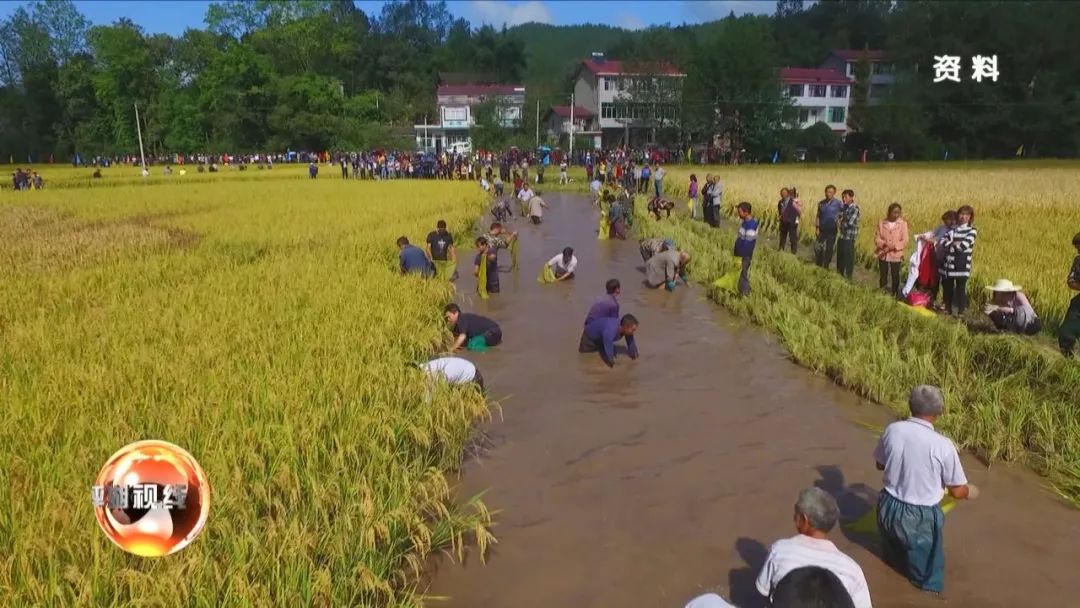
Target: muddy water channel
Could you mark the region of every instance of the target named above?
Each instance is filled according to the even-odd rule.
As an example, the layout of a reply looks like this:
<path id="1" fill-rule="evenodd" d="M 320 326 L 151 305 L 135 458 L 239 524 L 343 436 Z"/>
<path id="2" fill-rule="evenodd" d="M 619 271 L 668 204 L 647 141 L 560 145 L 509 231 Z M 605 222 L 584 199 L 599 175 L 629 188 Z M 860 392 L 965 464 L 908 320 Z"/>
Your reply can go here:
<path id="1" fill-rule="evenodd" d="M 483 302 L 474 296 L 470 254 L 461 257 L 460 299 L 464 308 L 495 318 L 502 326 L 505 343 L 485 354 L 467 354 L 483 372 L 491 397 L 501 402 L 502 416 L 484 427 L 490 447 L 466 463 L 460 489 L 462 496 L 485 491 L 485 504 L 497 511 L 496 544 L 483 566 L 474 551 L 462 565 L 442 558 L 428 590 L 432 606 L 529 608 L 572 607 L 681 608 L 693 595 L 713 590 L 743 608 L 761 605 L 753 583 L 772 541 L 795 534 L 791 508 L 800 489 L 816 484 L 837 496 L 845 520 L 857 517 L 872 504 L 882 483 L 871 456 L 877 437 L 866 425 L 881 427 L 891 419 L 882 406 L 870 404 L 793 364 L 769 336 L 730 317 L 704 299 L 701 288 L 680 286 L 674 293 L 646 290 L 636 241 L 596 241 L 595 211 L 583 197 L 553 194 L 544 198 L 552 206 L 539 227 L 516 217 L 510 227 L 521 232 L 520 271 L 500 274 L 502 292 Z M 967 476 L 983 490 L 980 499 L 959 505 L 946 517 L 946 594 L 936 598 L 918 591 L 881 562 L 863 540 L 834 529 L 830 538 L 864 568 L 875 606 L 1080 606 L 1080 513 L 1058 502 L 1038 478 L 1021 469 L 996 465 L 991 470 L 965 455 Z M 622 282 L 621 311 L 639 317 L 637 362 L 620 356 L 612 370 L 595 355 L 579 355 L 577 346 L 586 310 L 613 276 Z M 548 286 L 535 282 L 542 263 L 568 245 L 574 247 L 580 262 L 575 280 Z M 510 266 L 505 251 L 500 266 Z"/>

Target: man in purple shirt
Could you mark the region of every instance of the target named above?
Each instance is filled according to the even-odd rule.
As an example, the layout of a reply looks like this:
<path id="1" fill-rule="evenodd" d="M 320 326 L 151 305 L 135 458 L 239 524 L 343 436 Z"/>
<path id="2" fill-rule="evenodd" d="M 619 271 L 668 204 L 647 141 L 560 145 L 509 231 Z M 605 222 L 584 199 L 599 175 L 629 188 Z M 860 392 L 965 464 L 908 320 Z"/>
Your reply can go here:
<path id="1" fill-rule="evenodd" d="M 615 352 L 614 343 L 624 337 L 630 359 L 636 359 L 638 355 L 634 335 L 638 326 L 638 320 L 632 315 L 628 314 L 619 319 L 608 317 L 598 318 L 586 325 L 579 346 L 579 353 L 599 352 L 605 363 L 610 367 L 614 367 Z"/>
<path id="2" fill-rule="evenodd" d="M 620 282 L 616 279 L 609 279 L 606 283 L 606 296 L 602 296 L 596 299 L 589 310 L 584 324 L 587 325 L 596 319 L 608 317 L 617 319 L 619 316 L 619 304 L 617 298 L 621 292 Z"/>

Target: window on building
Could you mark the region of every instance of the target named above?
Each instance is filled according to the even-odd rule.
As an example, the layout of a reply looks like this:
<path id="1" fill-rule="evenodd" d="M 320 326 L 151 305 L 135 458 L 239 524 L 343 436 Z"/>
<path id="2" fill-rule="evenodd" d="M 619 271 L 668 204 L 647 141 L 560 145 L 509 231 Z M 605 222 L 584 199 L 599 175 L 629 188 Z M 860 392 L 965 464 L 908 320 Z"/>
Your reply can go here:
<path id="1" fill-rule="evenodd" d="M 850 77 L 854 75 L 854 63 L 850 62 L 848 62 L 844 65 L 846 65 L 846 75 Z"/>
<path id="2" fill-rule="evenodd" d="M 831 88 L 831 96 L 835 98 L 843 98 L 847 97 L 847 85 L 833 85 Z"/>
<path id="3" fill-rule="evenodd" d="M 826 97 L 826 85 L 810 85 L 810 95 L 813 97 Z"/>
<path id="4" fill-rule="evenodd" d="M 810 114 L 808 109 L 799 109 L 798 116 L 799 122 L 804 124 L 809 121 Z"/>
<path id="5" fill-rule="evenodd" d="M 601 118 L 605 118 L 610 119 L 615 118 L 614 108 L 614 104 L 610 103 L 601 103 Z"/>
<path id="6" fill-rule="evenodd" d="M 803 95 L 804 85 L 802 84 L 788 84 L 788 95 L 791 97 L 800 97 Z"/>
<path id="7" fill-rule="evenodd" d="M 830 107 L 829 110 L 829 122 L 836 123 L 844 123 L 846 116 L 846 108 L 842 107 Z"/>
<path id="8" fill-rule="evenodd" d="M 601 80 L 603 85 L 603 89 L 606 91 L 610 90 L 611 86 L 611 79 L 605 78 L 601 78 L 600 80 Z"/>

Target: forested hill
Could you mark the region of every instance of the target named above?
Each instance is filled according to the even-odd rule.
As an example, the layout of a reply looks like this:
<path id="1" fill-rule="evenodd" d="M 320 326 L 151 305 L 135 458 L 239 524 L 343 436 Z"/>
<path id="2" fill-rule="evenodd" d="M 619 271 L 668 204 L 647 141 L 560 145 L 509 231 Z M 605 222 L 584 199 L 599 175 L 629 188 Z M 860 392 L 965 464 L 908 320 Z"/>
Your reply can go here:
<path id="1" fill-rule="evenodd" d="M 605 52 L 630 32 L 619 28 L 603 25 L 584 25 L 562 26 L 533 23 L 508 28 L 507 35 L 523 44 L 526 58 L 525 81 L 531 91 L 543 97 L 553 96 L 567 91 L 567 78 L 577 64 L 593 52 Z"/>

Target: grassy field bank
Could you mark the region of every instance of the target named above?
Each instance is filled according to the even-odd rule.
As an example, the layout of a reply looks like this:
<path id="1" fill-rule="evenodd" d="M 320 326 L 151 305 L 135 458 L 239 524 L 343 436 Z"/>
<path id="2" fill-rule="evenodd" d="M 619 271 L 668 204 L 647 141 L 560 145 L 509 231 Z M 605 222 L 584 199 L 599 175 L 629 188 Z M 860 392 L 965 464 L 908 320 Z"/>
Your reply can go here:
<path id="1" fill-rule="evenodd" d="M 234 606 L 412 606 L 412 577 L 430 551 L 459 547 L 467 536 L 487 542 L 490 517 L 479 500 L 455 508 L 445 473 L 457 466 L 474 422 L 489 413 L 478 393 L 441 390 L 426 404 L 418 364 L 448 338 L 440 306 L 452 296 L 450 284 L 398 276 L 394 238 L 405 234 L 419 243 L 440 217 L 459 229 L 471 226 L 485 201 L 474 184 L 286 179 L 278 179 L 220 179 L 177 186 L 138 185 L 2 193 L 0 207 L 0 439 L 4 456 L 0 483 L 0 595 L 9 606 L 116 606 L 143 605 Z M 131 557 L 110 544 L 94 522 L 88 490 L 99 468 L 114 451 L 130 441 L 149 438 L 170 440 L 188 449 L 206 469 L 214 492 L 210 520 L 200 539 L 177 555 L 155 560 Z"/>
<path id="2" fill-rule="evenodd" d="M 1080 502 L 1080 364 L 1023 337 L 969 333 L 965 325 L 942 318 L 923 318 L 874 289 L 842 279 L 835 271 L 820 269 L 789 254 L 777 252 L 764 232 L 755 253 L 751 274 L 754 296 L 742 299 L 710 286 L 710 296 L 724 307 L 775 332 L 796 361 L 903 415 L 907 413 L 906 398 L 911 386 L 924 383 L 938 384 L 946 391 L 947 411 L 939 426 L 962 446 L 988 461 L 1000 459 L 1025 462 L 1048 476 L 1060 493 L 1075 504 Z M 716 278 L 739 267 L 733 255 L 734 230 L 715 230 L 702 223 L 680 218 L 658 222 L 647 219 L 636 224 L 640 236 L 673 236 L 681 247 L 694 252 L 693 278 L 709 287 Z"/>

